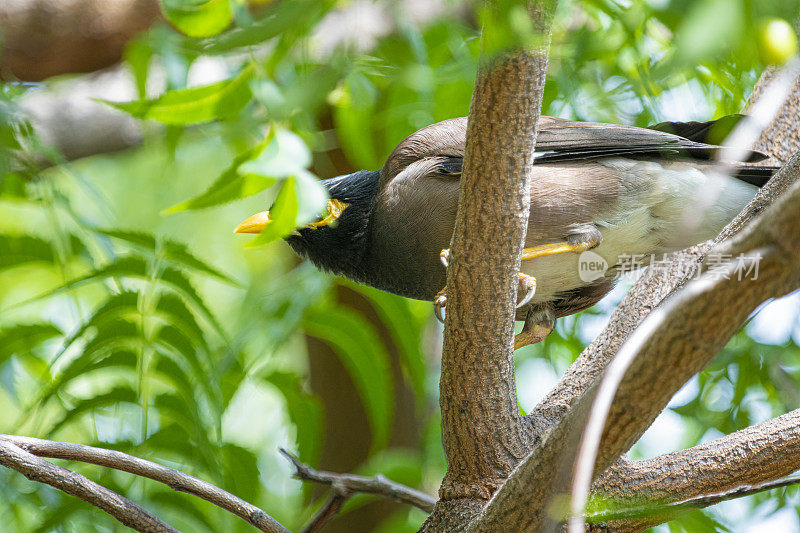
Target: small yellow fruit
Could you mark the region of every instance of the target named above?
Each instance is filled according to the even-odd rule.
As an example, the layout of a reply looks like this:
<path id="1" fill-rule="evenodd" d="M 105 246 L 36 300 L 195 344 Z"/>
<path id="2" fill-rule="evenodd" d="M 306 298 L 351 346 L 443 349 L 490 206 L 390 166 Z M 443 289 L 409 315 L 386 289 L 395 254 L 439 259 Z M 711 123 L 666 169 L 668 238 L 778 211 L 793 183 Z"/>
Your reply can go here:
<path id="1" fill-rule="evenodd" d="M 758 43 L 760 58 L 764 64 L 773 65 L 783 64 L 798 52 L 798 42 L 796 34 L 791 25 L 785 20 L 778 18 L 773 18 L 765 21 L 760 25 L 758 35 Z"/>

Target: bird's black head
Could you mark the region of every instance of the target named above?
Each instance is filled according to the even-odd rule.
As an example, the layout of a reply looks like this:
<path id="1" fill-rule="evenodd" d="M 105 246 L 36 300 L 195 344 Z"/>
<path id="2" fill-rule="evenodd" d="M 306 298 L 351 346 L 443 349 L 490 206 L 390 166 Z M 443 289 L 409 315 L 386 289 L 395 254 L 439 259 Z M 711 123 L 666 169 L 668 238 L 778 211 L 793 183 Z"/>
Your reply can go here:
<path id="1" fill-rule="evenodd" d="M 320 223 L 301 228 L 286 239 L 296 253 L 311 260 L 318 268 L 358 280 L 363 280 L 362 261 L 368 244 L 370 219 L 378 191 L 380 171 L 360 171 L 351 174 L 323 180 L 331 198 L 346 206 L 339 216 L 328 223 Z"/>

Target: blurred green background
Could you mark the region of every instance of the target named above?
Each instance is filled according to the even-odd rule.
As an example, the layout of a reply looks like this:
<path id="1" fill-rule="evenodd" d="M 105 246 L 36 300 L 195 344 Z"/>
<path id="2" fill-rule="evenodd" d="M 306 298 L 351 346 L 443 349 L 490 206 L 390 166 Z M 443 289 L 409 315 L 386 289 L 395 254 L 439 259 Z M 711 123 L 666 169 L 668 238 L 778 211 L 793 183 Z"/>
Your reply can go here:
<path id="1" fill-rule="evenodd" d="M 400 139 L 432 122 L 467 114 L 476 70 L 481 14 L 478 5 L 456 2 L 285 0 L 250 9 L 241 1 L 161 1 L 166 19 L 127 44 L 124 68 L 140 99 L 116 106 L 147 123 L 142 147 L 68 162 L 42 139 L 19 104 L 29 96 L 75 80 L 68 76 L 35 84 L 4 82 L 0 95 L 0 432 L 110 447 L 174 467 L 211 482 L 255 504 L 295 531 L 310 517 L 326 496 L 322 490 L 291 479 L 289 466 L 276 451 L 283 445 L 314 467 L 367 474 L 376 473 L 435 494 L 444 471 L 437 397 L 441 332 L 428 303 L 407 300 L 329 276 L 298 260 L 281 241 L 248 246 L 249 237 L 231 234 L 238 221 L 269 206 L 281 190 L 286 227 L 313 217 L 325 204 L 316 180 L 362 169 L 377 169 Z M 791 21 L 800 13 L 799 0 L 561 0 L 556 17 L 543 113 L 572 119 L 646 125 L 666 120 L 706 120 L 742 110 L 769 58 L 757 36 L 763 22 L 776 17 Z M 631 453 L 635 459 L 694 445 L 800 407 L 799 299 L 796 294 L 768 305 L 703 373 L 689 383 Z M 0 521 L 3 531 L 121 531 L 127 528 L 85 503 L 0 468 Z M 531 409 L 605 323 L 626 288 L 624 283 L 593 309 L 559 321 L 557 332 L 542 343 L 516 352 L 521 409 Z M 66 464 L 139 503 L 182 531 L 251 531 L 250 525 L 209 504 L 137 477 L 86 465 Z M 692 513 L 657 529 L 661 531 L 799 531 L 800 493 L 788 487 Z M 325 531 L 416 532 L 425 514 L 394 503 L 358 495 Z M 525 12 L 511 10 L 503 22 L 513 34 Z"/>

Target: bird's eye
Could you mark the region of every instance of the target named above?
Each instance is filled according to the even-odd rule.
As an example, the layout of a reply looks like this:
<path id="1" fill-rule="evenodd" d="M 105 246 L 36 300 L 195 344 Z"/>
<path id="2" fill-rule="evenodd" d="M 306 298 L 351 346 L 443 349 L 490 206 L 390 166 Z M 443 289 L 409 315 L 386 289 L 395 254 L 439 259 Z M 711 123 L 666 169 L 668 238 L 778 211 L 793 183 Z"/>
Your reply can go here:
<path id="1" fill-rule="evenodd" d="M 463 158 L 460 157 L 448 156 L 441 162 L 439 166 L 439 170 L 441 174 L 450 175 L 460 175 L 462 172 Z"/>
<path id="2" fill-rule="evenodd" d="M 350 204 L 337 199 L 329 199 L 327 205 L 327 210 L 318 221 L 315 221 L 308 224 L 308 228 L 332 227 L 334 226 L 343 212 Z"/>

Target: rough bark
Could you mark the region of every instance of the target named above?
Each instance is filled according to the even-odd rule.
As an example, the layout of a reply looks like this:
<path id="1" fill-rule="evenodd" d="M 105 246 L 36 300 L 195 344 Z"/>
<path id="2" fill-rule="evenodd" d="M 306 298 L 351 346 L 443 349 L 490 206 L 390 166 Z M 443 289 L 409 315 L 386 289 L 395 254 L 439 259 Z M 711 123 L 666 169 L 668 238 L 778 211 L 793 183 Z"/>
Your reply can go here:
<path id="1" fill-rule="evenodd" d="M 614 465 L 595 483 L 595 490 L 604 497 L 616 500 L 622 507 L 626 504 L 642 505 L 648 501 L 660 504 L 679 503 L 714 494 L 723 495 L 740 487 L 753 485 L 780 478 L 797 470 L 800 453 L 800 409 L 712 441 L 690 448 L 643 461 L 624 461 Z M 681 512 L 716 503 L 717 499 L 710 497 L 703 500 L 700 505 L 690 505 L 647 517 L 610 521 L 594 525 L 617 531 L 641 531 L 670 519 Z"/>
<path id="2" fill-rule="evenodd" d="M 470 110 L 459 207 L 452 243 L 448 282 L 449 291 L 440 384 L 443 439 L 448 469 L 440 489 L 440 501 L 422 530 L 427 531 L 450 531 L 462 528 L 503 482 L 532 444 L 533 432 L 519 412 L 514 381 L 513 337 L 518 273 L 529 213 L 529 180 L 548 57 L 550 20 L 555 2 L 532 3 L 532 15 L 544 37 L 540 47 L 503 53 L 493 57 L 484 56 L 478 74 Z"/>

